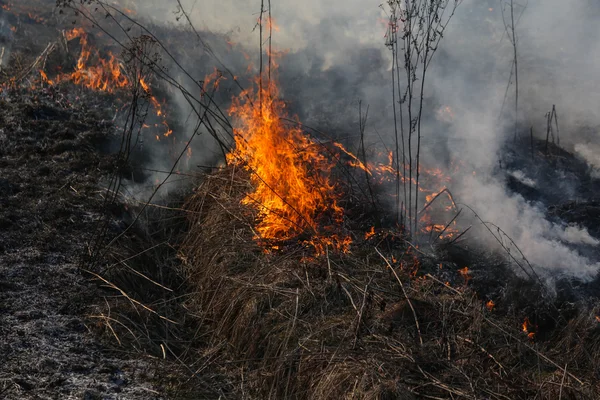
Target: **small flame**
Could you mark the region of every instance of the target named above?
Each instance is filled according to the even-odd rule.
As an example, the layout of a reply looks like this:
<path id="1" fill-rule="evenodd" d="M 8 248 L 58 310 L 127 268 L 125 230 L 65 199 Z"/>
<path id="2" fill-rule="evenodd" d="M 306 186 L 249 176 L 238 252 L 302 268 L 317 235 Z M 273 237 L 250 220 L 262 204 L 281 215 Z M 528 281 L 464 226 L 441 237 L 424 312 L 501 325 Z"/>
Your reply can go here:
<path id="1" fill-rule="evenodd" d="M 532 325 L 527 316 L 522 324 L 522 331 L 527 334 L 527 335 L 529 339 L 533 339 L 535 336 L 535 332 L 532 332 Z"/>
<path id="2" fill-rule="evenodd" d="M 454 112 L 450 106 L 442 106 L 436 113 L 436 118 L 441 121 L 443 122 L 450 123 L 454 121 L 455 117 L 455 116 Z"/>
<path id="3" fill-rule="evenodd" d="M 60 76 L 56 81 L 70 80 L 76 84 L 86 87 L 93 90 L 112 92 L 119 88 L 123 88 L 129 85 L 129 81 L 126 76 L 122 73 L 120 65 L 115 56 L 109 51 L 107 60 L 100 57 L 97 51 L 93 51 L 88 41 L 87 33 L 81 28 L 75 28 L 65 33 L 65 38 L 69 41 L 79 38 L 81 46 L 81 51 L 77 63 L 75 71 L 70 74 Z M 96 65 L 89 65 L 91 59 L 93 55 L 97 56 L 98 62 Z"/>
<path id="4" fill-rule="evenodd" d="M 461 275 L 465 282 L 466 285 L 472 278 L 470 275 L 470 272 L 467 266 L 463 268 L 458 270 L 459 274 Z"/>
<path id="5" fill-rule="evenodd" d="M 42 70 L 39 71 L 41 76 L 42 82 L 46 83 L 50 85 L 54 85 L 54 82 L 48 78 L 47 74 Z"/>
<path id="6" fill-rule="evenodd" d="M 81 51 L 77 61 L 75 70 L 70 73 L 63 73 L 58 75 L 55 79 L 51 80 L 44 70 L 40 70 L 41 80 L 50 85 L 54 85 L 62 82 L 69 81 L 93 90 L 111 93 L 119 89 L 130 87 L 132 83 L 124 73 L 118 60 L 111 52 L 107 52 L 108 58 L 102 58 L 97 50 L 94 50 L 90 45 L 88 39 L 88 35 L 83 28 L 78 27 L 64 32 L 64 36 L 67 41 L 71 41 L 78 38 L 81 46 Z M 151 87 L 146 77 L 141 77 L 138 81 L 154 110 L 156 116 L 163 120 L 161 123 L 166 129 L 162 136 L 169 137 L 173 132 L 166 120 L 166 116 L 162 105 L 152 93 Z M 142 128 L 148 129 L 151 125 L 143 124 Z M 98 61 L 95 65 L 90 65 L 93 59 Z M 161 126 L 159 124 L 154 124 L 155 129 Z M 159 135 L 156 135 L 157 140 L 160 140 Z"/>
<path id="7" fill-rule="evenodd" d="M 364 235 L 365 240 L 367 240 L 374 236 L 375 234 L 375 228 L 376 227 L 372 226 L 369 231 L 365 233 L 365 237 Z"/>
<path id="8" fill-rule="evenodd" d="M 205 77 L 203 83 L 203 92 L 208 92 L 209 88 L 209 85 L 213 84 L 212 85 L 212 90 L 218 90 L 221 81 L 228 79 L 223 75 L 222 71 L 221 71 L 216 68 L 214 68 L 213 72 Z"/>
<path id="9" fill-rule="evenodd" d="M 487 307 L 488 311 L 492 311 L 493 310 L 495 306 L 495 302 L 493 300 L 489 300 L 486 304 L 486 309 Z"/>

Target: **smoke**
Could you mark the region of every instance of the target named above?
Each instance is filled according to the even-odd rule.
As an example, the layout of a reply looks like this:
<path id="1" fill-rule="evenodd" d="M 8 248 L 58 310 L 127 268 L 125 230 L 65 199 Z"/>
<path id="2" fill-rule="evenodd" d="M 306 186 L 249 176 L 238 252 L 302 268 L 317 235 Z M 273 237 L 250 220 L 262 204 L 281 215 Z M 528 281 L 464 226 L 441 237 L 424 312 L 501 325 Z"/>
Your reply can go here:
<path id="1" fill-rule="evenodd" d="M 432 89 L 437 100 L 455 109 L 455 121 L 445 134 L 449 151 L 478 173 L 474 176 L 464 176 L 453 190 L 460 201 L 473 207 L 484 221 L 491 221 L 502 227 L 534 265 L 544 269 L 588 279 L 594 277 L 600 265 L 579 255 L 571 244 L 585 244 L 596 246 L 599 242 L 590 236 L 587 230 L 574 226 L 564 227 L 546 220 L 544 205 L 525 201 L 520 195 L 507 192 L 503 180 L 498 175 L 497 166 L 513 133 L 505 124 L 514 118 L 513 112 L 505 112 L 513 107 L 515 88 L 514 80 L 507 93 L 506 86 L 511 74 L 513 52 L 503 25 L 510 12 L 506 8 L 502 19 L 502 8 L 507 6 L 498 1 L 486 8 L 473 1 L 465 1 L 451 26 L 444 42 L 443 52 L 445 65 L 436 65 L 439 73 L 432 73 Z M 530 125 L 538 134 L 545 134 L 545 115 L 555 103 L 561 118 L 561 145 L 571 147 L 582 139 L 581 127 L 598 125 L 597 109 L 592 105 L 597 104 L 599 78 L 596 72 L 600 64 L 598 41 L 600 35 L 593 22 L 598 10 L 597 5 L 581 0 L 567 3 L 556 1 L 530 1 L 526 6 L 514 9 L 519 17 L 516 27 L 519 58 L 519 110 L 520 134 L 524 134 Z M 534 188 L 536 183 L 521 171 L 517 178 Z M 584 58 L 577 56 L 584 53 L 590 56 Z M 500 114 L 504 102 L 504 112 Z"/>
<path id="2" fill-rule="evenodd" d="M 499 0 L 464 0 L 449 25 L 427 76 L 423 136 L 424 163 L 449 168 L 452 160 L 460 160 L 463 166 L 449 188 L 457 201 L 474 209 L 481 219 L 499 225 L 536 267 L 552 274 L 565 274 L 591 280 L 597 272 L 600 264 L 579 254 L 576 245 L 596 246 L 600 243 L 583 228 L 546 219 L 545 204 L 531 202 L 505 188 L 506 174 L 533 188 L 540 186 L 527 171 L 504 171 L 498 168 L 513 135 L 515 83 L 512 73 L 513 53 L 506 27 L 510 22 L 507 2 Z M 368 134 L 372 143 L 383 141 L 392 144 L 393 126 L 391 75 L 391 54 L 384 44 L 386 13 L 378 1 L 355 0 L 322 2 L 317 1 L 272 0 L 272 13 L 277 25 L 273 38 L 276 48 L 288 50 L 280 61 L 282 92 L 291 109 L 306 123 L 351 141 L 358 136 L 358 101 L 369 106 Z M 530 0 L 515 5 L 519 73 L 519 135 L 528 135 L 531 126 L 536 137 L 545 137 L 547 112 L 555 105 L 558 112 L 561 145 L 576 150 L 594 166 L 598 157 L 583 145 L 598 142 L 598 106 L 600 99 L 600 32 L 597 28 L 600 4 L 592 0 Z M 242 75 L 249 62 L 257 64 L 258 34 L 255 29 L 261 2 L 242 2 L 231 0 L 184 0 L 183 4 L 196 28 L 204 35 L 210 32 L 210 42 L 217 57 L 233 71 Z M 175 4 L 158 1 L 134 2 L 139 16 L 160 25 L 185 25 L 185 20 Z M 203 64 L 196 62 L 205 52 L 197 46 L 185 61 L 197 77 L 210 71 L 209 66 L 219 65 L 213 56 Z M 480 225 L 472 239 L 491 244 L 496 240 L 473 218 L 462 223 Z M 182 116 L 189 110 L 182 104 Z M 232 49 L 226 42 L 236 43 Z"/>
<path id="3" fill-rule="evenodd" d="M 9 59 L 11 46 L 13 37 L 10 28 L 10 26 L 5 19 L 3 15 L 0 15 L 0 70 L 5 65 L 7 60 Z"/>

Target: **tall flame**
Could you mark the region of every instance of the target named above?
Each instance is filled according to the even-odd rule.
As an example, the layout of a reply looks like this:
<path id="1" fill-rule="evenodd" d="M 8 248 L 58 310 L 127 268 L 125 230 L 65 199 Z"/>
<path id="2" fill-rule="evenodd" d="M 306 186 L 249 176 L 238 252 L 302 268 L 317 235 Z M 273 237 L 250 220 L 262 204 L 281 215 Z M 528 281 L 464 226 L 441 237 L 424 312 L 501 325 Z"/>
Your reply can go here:
<path id="1" fill-rule="evenodd" d="M 282 119 L 287 117 L 284 102 L 278 98 L 279 91 L 274 79 L 268 79 L 266 73 L 262 79 L 258 78 L 254 88 L 246 90 L 233 100 L 229 113 L 239 121 L 234 133 L 236 147 L 227 155 L 228 162 L 241 165 L 250 172 L 254 190 L 243 199 L 242 203 L 254 206 L 258 213 L 257 239 L 263 241 L 279 241 L 291 239 L 305 233 L 311 234 L 310 242 L 318 253 L 323 252 L 326 245 L 339 250 L 346 250 L 351 239 L 339 237 L 332 228 L 343 221 L 343 209 L 339 206 L 336 185 L 332 182 L 331 173 L 334 163 L 325 155 L 322 146 L 304 134 L 298 127 L 285 124 Z"/>

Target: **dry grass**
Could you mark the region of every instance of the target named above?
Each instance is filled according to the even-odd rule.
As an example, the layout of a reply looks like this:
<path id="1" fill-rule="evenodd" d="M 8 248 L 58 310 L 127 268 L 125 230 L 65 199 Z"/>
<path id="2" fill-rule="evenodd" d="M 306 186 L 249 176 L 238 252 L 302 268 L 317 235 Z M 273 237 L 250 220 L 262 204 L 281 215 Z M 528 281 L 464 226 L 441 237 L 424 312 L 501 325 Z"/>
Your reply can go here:
<path id="1" fill-rule="evenodd" d="M 466 399 L 595 399 L 600 392 L 597 377 L 600 364 L 600 331 L 593 316 L 584 313 L 559 325 L 544 342 L 531 341 L 520 329 L 520 320 L 500 310 L 488 311 L 477 295 L 458 279 L 452 288 L 432 275 L 425 276 L 426 266 L 420 266 L 420 275 L 412 276 L 418 261 L 406 243 L 389 231 L 367 242 L 358 239 L 351 254 L 331 254 L 316 258 L 298 244 L 286 243 L 280 252 L 266 253 L 252 240 L 253 213 L 239 204 L 250 185 L 244 174 L 230 168 L 208 176 L 187 203 L 190 229 L 180 251 L 187 278 L 196 295 L 188 299 L 185 306 L 195 318 L 204 339 L 203 358 L 210 352 L 212 365 L 229 380 L 228 394 L 234 398 L 361 399 L 413 398 Z M 391 260 L 394 256 L 394 264 L 379 257 L 378 249 Z"/>

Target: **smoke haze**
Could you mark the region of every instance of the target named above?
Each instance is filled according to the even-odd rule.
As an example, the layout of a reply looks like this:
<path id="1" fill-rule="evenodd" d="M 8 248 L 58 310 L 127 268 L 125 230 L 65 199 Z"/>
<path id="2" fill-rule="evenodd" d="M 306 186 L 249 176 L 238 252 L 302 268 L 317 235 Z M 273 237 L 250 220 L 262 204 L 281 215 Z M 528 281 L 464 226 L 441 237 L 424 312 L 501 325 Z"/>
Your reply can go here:
<path id="1" fill-rule="evenodd" d="M 472 207 L 482 219 L 499 225 L 515 242 L 532 263 L 543 270 L 590 279 L 596 275 L 600 264 L 579 254 L 575 245 L 597 246 L 599 242 L 584 229 L 547 220 L 543 204 L 530 202 L 506 189 L 505 178 L 506 172 L 530 187 L 539 184 L 525 171 L 499 171 L 507 141 L 513 136 L 514 104 L 513 52 L 504 23 L 510 20 L 506 2 L 495 0 L 464 0 L 451 21 L 426 79 L 423 147 L 425 163 L 449 168 L 452 160 L 461 160 L 463 168 L 450 187 L 456 201 Z M 393 118 L 391 94 L 391 54 L 384 44 L 387 18 L 386 6 L 372 0 L 318 1 L 272 0 L 272 11 L 277 27 L 274 33 L 274 47 L 288 51 L 281 60 L 280 77 L 283 95 L 293 111 L 307 124 L 334 133 L 342 140 L 352 141 L 358 134 L 358 101 L 370 107 L 367 133 L 373 144 L 383 140 L 389 145 L 393 142 Z M 531 0 L 515 6 L 519 72 L 519 135 L 528 135 L 530 125 L 537 137 L 545 137 L 546 114 L 555 104 L 559 117 L 561 146 L 576 151 L 597 167 L 598 156 L 589 151 L 590 144 L 598 144 L 598 107 L 600 100 L 600 32 L 597 27 L 600 5 L 592 0 Z M 257 66 L 258 35 L 255 30 L 261 2 L 241 2 L 233 0 L 186 0 L 182 2 L 197 30 L 208 38 L 215 53 L 234 74 L 243 75 L 250 61 Z M 176 2 L 150 1 L 131 1 L 138 15 L 160 25 L 186 26 Z M 198 47 L 190 48 L 184 64 L 199 79 L 218 64 Z M 491 244 L 496 241 L 480 226 L 473 238 Z M 197 163 L 214 162 L 214 145 L 209 155 Z M 224 104 L 233 93 L 233 89 L 221 98 Z M 579 200 L 574 188 L 570 200 Z M 190 112 L 182 102 L 182 115 Z M 447 106 L 451 111 L 451 117 L 442 112 Z M 569 182 L 561 182 L 568 194 Z M 205 153 L 200 149 L 193 149 L 198 156 Z M 467 218 L 465 224 L 478 222 Z"/>

